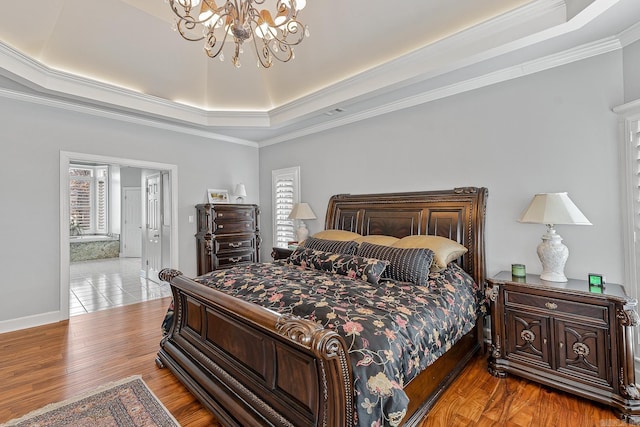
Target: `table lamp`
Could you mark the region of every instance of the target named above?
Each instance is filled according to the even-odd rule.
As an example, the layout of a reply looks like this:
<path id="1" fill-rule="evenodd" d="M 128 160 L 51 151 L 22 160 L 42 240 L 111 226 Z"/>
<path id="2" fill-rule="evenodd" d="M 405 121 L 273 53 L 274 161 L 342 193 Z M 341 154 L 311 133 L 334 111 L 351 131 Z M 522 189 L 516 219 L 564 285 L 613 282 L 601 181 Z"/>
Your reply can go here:
<path id="1" fill-rule="evenodd" d="M 542 241 L 537 248 L 537 253 L 543 266 L 543 271 L 539 278 L 543 280 L 557 282 L 567 282 L 564 272 L 564 268 L 569 252 L 567 247 L 562 242 L 561 236 L 556 233 L 555 224 L 592 225 L 589 221 L 570 199 L 565 191 L 558 193 L 537 193 L 527 208 L 522 214 L 518 221 L 525 223 L 547 224 L 547 231 L 542 237 Z"/>
<path id="2" fill-rule="evenodd" d="M 297 241 L 300 242 L 304 241 L 308 236 L 309 232 L 303 220 L 308 219 L 316 219 L 315 215 L 307 203 L 296 203 L 290 213 L 288 219 L 294 220 L 298 220 L 299 224 L 296 233 Z"/>
<path id="3" fill-rule="evenodd" d="M 244 197 L 248 196 L 247 195 L 245 185 L 241 183 L 237 184 L 235 189 L 236 203 L 240 203 L 239 204 L 244 202 Z"/>

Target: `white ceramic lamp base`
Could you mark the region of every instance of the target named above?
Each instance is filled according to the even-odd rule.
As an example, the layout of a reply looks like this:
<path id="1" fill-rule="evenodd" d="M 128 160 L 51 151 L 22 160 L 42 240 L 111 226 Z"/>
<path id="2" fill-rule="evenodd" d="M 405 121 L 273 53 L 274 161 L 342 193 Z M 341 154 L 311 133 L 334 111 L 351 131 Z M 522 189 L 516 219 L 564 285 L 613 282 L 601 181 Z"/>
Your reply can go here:
<path id="1" fill-rule="evenodd" d="M 296 236 L 299 243 L 303 241 L 308 238 L 309 232 L 309 231 L 303 221 L 300 221 L 299 225 L 296 231 Z"/>
<path id="2" fill-rule="evenodd" d="M 542 236 L 542 241 L 537 248 L 537 253 L 543 266 L 543 271 L 540 276 L 541 280 L 557 282 L 567 282 L 567 278 L 564 273 L 564 267 L 568 258 L 569 252 L 568 248 L 562 243 L 562 239 L 556 232 L 552 225 L 547 230 L 546 234 Z"/>

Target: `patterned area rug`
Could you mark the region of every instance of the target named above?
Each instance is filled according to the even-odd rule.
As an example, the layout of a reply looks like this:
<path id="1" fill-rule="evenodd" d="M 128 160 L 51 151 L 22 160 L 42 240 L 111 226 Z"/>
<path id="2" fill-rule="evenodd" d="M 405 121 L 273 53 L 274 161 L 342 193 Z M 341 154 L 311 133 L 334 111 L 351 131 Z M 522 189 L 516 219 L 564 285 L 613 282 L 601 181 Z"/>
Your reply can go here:
<path id="1" fill-rule="evenodd" d="M 49 427 L 76 426 L 99 427 L 111 426 L 116 427 L 142 426 L 147 427 L 157 426 L 168 427 L 180 426 L 177 422 L 150 390 L 139 376 L 135 376 L 107 384 L 81 395 L 59 403 L 51 404 L 17 419 L 12 420 L 2 426 L 39 427 Z"/>

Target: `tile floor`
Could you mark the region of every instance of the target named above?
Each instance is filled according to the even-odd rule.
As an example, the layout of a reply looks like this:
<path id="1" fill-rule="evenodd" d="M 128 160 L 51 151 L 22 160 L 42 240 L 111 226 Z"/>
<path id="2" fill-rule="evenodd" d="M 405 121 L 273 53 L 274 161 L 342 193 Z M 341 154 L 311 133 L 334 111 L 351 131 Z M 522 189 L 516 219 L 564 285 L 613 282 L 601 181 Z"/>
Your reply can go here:
<path id="1" fill-rule="evenodd" d="M 156 282 L 140 277 L 141 267 L 141 258 L 113 258 L 103 260 L 75 262 L 70 264 L 70 315 L 72 316 L 159 298 L 171 295 L 170 286 L 166 283 Z"/>

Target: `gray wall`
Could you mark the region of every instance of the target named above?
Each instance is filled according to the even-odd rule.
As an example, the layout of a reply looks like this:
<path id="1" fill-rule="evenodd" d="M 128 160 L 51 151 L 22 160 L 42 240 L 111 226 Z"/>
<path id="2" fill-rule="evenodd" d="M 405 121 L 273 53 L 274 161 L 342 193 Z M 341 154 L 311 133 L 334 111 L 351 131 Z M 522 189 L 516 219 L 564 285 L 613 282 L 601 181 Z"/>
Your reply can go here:
<path id="1" fill-rule="evenodd" d="M 258 203 L 258 148 L 221 142 L 159 129 L 12 100 L 0 97 L 0 136 L 3 166 L 0 170 L 0 192 L 2 199 L 0 206 L 0 256 L 2 273 L 0 307 L 0 321 L 58 311 L 60 298 L 60 240 L 59 235 L 60 213 L 60 151 L 65 151 L 170 164 L 178 166 L 178 218 L 173 223 L 179 226 L 179 267 L 185 274 L 196 275 L 195 239 L 196 225 L 188 222 L 188 215 L 195 215 L 194 204 L 206 202 L 206 188 L 226 188 L 231 191 L 239 181 L 247 185 L 249 203 Z"/>
<path id="2" fill-rule="evenodd" d="M 640 66 L 640 42 L 619 51 L 604 55 L 288 142 L 258 149 L 8 99 L 0 97 L 0 132 L 3 166 L 0 170 L 0 240 L 0 257 L 3 274 L 0 322 L 59 310 L 60 240 L 59 151 L 67 151 L 178 165 L 178 193 L 179 267 L 186 275 L 195 275 L 195 224 L 187 222 L 197 203 L 204 202 L 206 188 L 233 188 L 239 181 L 247 184 L 247 203 L 261 203 L 262 257 L 268 261 L 271 244 L 271 170 L 300 164 L 303 201 L 309 202 L 319 218 L 307 223 L 312 233 L 322 229 L 328 197 L 338 193 L 366 193 L 438 189 L 469 185 L 489 187 L 486 238 L 489 275 L 508 268 L 513 261 L 525 263 L 529 272 L 541 271 L 535 250 L 545 227 L 541 225 L 520 224 L 516 220 L 535 192 L 566 191 L 594 225 L 590 226 L 557 226 L 571 252 L 566 270 L 569 277 L 584 277 L 589 272 L 604 273 L 612 283 L 623 280 L 622 226 L 618 122 L 612 107 L 640 98 L 640 84 L 635 77 Z"/>
<path id="3" fill-rule="evenodd" d="M 640 41 L 635 42 L 624 48 L 624 80 L 625 102 L 630 102 L 640 100 Z"/>
<path id="4" fill-rule="evenodd" d="M 121 187 L 132 187 L 137 188 L 142 186 L 142 181 L 141 174 L 142 170 L 140 168 L 130 167 L 122 167 L 120 169 L 121 183 Z"/>
<path id="5" fill-rule="evenodd" d="M 617 116 L 610 110 L 623 102 L 622 52 L 618 51 L 509 81 L 282 144 L 266 147 L 260 150 L 260 175 L 265 251 L 271 244 L 270 174 L 272 169 L 301 165 L 301 199 L 309 203 L 319 218 L 314 221 L 306 221 L 311 233 L 322 230 L 327 202 L 331 195 L 339 193 L 367 193 L 445 189 L 460 186 L 484 186 L 489 188 L 486 230 L 486 245 L 489 275 L 508 269 L 511 263 L 525 263 L 529 273 L 542 272 L 535 248 L 546 228 L 542 225 L 520 223 L 516 221 L 535 193 L 566 191 L 594 226 L 558 226 L 557 230 L 569 248 L 570 254 L 565 271 L 569 277 L 585 278 L 588 272 L 603 272 L 612 283 L 623 279 L 622 232 L 618 149 Z"/>

